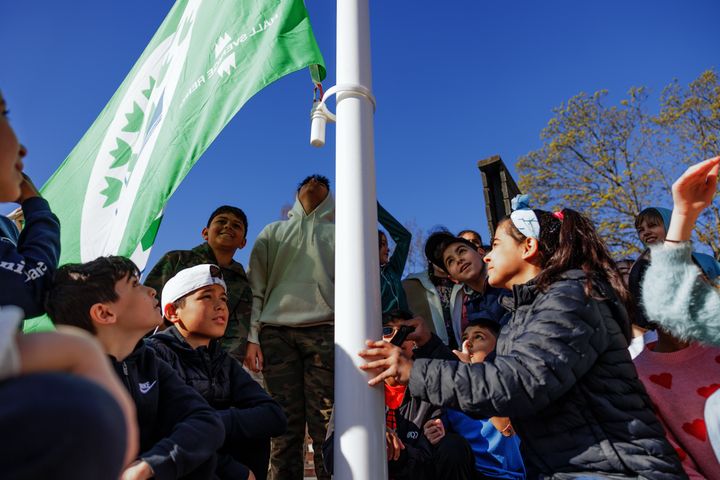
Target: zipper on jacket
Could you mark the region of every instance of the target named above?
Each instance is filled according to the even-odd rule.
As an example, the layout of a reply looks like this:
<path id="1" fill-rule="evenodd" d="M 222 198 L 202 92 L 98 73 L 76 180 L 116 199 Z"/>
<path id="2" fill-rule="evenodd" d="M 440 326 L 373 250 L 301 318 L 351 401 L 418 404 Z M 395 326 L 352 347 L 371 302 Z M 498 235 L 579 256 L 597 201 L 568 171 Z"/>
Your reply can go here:
<path id="1" fill-rule="evenodd" d="M 126 385 L 129 391 L 132 392 L 131 384 L 127 365 L 125 361 L 123 361 L 121 365 L 122 365 L 122 368 L 124 376 L 124 382 Z"/>

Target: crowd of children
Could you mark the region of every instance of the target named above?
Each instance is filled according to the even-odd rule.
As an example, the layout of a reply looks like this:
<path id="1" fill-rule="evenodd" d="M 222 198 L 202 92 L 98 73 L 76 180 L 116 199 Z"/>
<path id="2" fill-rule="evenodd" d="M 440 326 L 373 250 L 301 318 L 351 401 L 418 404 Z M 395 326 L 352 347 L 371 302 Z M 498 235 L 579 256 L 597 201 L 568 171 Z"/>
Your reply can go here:
<path id="1" fill-rule="evenodd" d="M 720 478 L 720 295 L 716 286 L 720 265 L 713 257 L 693 251 L 690 238 L 694 224 L 715 195 L 720 156 L 690 167 L 673 186 L 673 210 L 653 206 L 639 213 L 635 228 L 647 251 L 625 266 L 626 278 L 589 219 L 568 207 L 556 213 L 531 208 L 528 195 L 515 198 L 512 213 L 500 222 L 488 247 L 473 230 L 434 232 L 425 243 L 427 269 L 403 277 L 412 235 L 378 203 L 380 276 L 384 335 L 360 353 L 372 384 L 384 388 L 388 471 L 392 479 L 419 479 Z M 253 244 L 248 271 L 232 257 L 247 244 L 248 218 L 234 206 L 217 207 L 200 232 L 204 242 L 193 249 L 167 252 L 143 281 L 135 263 L 117 255 L 59 267 L 60 222 L 22 169 L 26 153 L 9 124 L 4 97 L 0 97 L 0 201 L 20 203 L 23 221 L 18 225 L 4 218 L 0 230 L 0 428 L 15 438 L 5 443 L 0 463 L 3 479 L 302 479 L 305 436 L 312 438 L 317 479 L 330 479 L 333 466 L 332 432 L 334 329 L 334 204 L 327 178 L 314 174 L 301 181 L 288 219 L 265 226 Z M 21 334 L 22 319 L 45 313 L 57 327 L 56 332 Z"/>

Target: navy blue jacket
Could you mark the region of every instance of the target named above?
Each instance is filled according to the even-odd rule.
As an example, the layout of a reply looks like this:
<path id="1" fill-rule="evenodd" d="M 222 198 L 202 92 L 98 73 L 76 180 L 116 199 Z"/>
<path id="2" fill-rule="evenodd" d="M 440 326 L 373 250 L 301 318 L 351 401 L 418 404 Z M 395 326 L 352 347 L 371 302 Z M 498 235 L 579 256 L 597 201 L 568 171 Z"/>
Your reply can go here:
<path id="1" fill-rule="evenodd" d="M 151 466 L 158 480 L 182 478 L 214 458 L 216 450 L 222 445 L 225 434 L 223 424 L 217 414 L 197 392 L 186 384 L 169 365 L 157 357 L 152 349 L 140 343 L 132 353 L 121 362 L 110 356 L 115 369 L 135 403 L 140 434 L 140 458 Z"/>
<path id="2" fill-rule="evenodd" d="M 278 436 L 286 432 L 287 419 L 280 405 L 245 371 L 237 360 L 228 355 L 217 340 L 211 341 L 208 347 L 192 348 L 179 333 L 174 325 L 147 340 L 159 357 L 171 365 L 185 383 L 201 394 L 210 405 L 216 409 L 225 426 L 226 436 L 225 446 L 232 448 L 232 443 Z"/>
<path id="3" fill-rule="evenodd" d="M 50 209 L 47 201 L 39 196 L 26 200 L 22 205 L 26 225 L 20 234 L 16 247 L 11 241 L 0 241 L 0 305 L 14 305 L 24 309 L 26 319 L 44 314 L 44 298 L 58 264 L 60 253 L 60 223 Z"/>

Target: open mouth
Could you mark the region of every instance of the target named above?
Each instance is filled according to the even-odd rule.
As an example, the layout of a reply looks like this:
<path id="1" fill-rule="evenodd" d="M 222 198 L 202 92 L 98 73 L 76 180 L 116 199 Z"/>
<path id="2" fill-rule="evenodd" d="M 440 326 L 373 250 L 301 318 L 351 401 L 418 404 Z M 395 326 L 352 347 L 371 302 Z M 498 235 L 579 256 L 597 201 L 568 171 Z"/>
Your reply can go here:
<path id="1" fill-rule="evenodd" d="M 464 263 L 460 268 L 460 273 L 462 273 L 466 271 L 470 266 L 470 264 L 468 263 Z"/>

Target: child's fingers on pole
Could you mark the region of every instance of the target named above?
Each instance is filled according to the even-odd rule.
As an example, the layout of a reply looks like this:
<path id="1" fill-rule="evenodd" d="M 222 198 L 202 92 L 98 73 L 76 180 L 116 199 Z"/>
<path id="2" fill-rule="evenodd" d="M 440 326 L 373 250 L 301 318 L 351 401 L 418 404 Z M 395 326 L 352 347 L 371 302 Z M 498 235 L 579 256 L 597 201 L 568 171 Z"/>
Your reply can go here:
<path id="1" fill-rule="evenodd" d="M 385 358 L 381 358 L 369 362 L 362 365 L 360 365 L 360 369 L 365 370 L 383 370 L 392 366 Z"/>
<path id="2" fill-rule="evenodd" d="M 374 386 L 384 382 L 384 380 L 390 377 L 394 377 L 395 373 L 390 371 L 390 369 L 384 371 L 372 379 L 368 381 L 369 386 Z"/>

